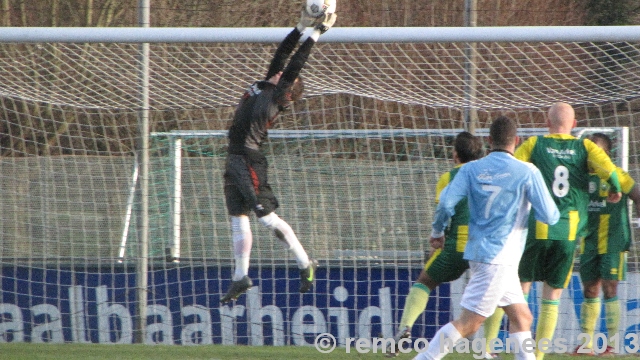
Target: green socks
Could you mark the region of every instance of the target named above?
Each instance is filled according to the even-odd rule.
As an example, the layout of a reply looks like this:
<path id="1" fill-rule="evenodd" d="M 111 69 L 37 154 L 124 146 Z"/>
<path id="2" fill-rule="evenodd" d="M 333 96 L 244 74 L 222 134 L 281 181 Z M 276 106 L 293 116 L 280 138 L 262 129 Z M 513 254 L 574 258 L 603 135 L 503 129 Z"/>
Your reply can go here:
<path id="1" fill-rule="evenodd" d="M 619 330 L 620 314 L 620 304 L 617 296 L 612 298 L 604 300 L 605 306 L 606 325 L 607 329 L 608 337 L 610 338 L 617 334 Z"/>
<path id="2" fill-rule="evenodd" d="M 587 348 L 593 349 L 593 339 L 598 320 L 600 315 L 601 303 L 600 298 L 585 298 L 581 306 L 580 317 L 580 321 L 581 331 L 586 334 L 590 335 L 590 341 L 584 346 Z"/>
<path id="3" fill-rule="evenodd" d="M 554 334 L 557 324 L 558 316 L 559 300 L 544 300 L 543 298 L 536 331 L 536 339 L 543 339 L 541 338 L 553 339 Z M 537 350 L 535 351 L 536 360 L 543 360 L 545 353 Z"/>
<path id="4" fill-rule="evenodd" d="M 425 311 L 429 297 L 430 289 L 421 283 L 415 283 L 411 288 L 406 300 L 400 324 L 401 329 L 406 327 L 411 328 L 419 316 Z"/>
<path id="5" fill-rule="evenodd" d="M 494 314 L 487 318 L 484 323 L 484 336 L 486 339 L 486 348 L 489 349 L 490 341 L 498 337 L 499 333 L 501 327 L 504 314 L 504 310 L 501 308 L 496 308 Z"/>

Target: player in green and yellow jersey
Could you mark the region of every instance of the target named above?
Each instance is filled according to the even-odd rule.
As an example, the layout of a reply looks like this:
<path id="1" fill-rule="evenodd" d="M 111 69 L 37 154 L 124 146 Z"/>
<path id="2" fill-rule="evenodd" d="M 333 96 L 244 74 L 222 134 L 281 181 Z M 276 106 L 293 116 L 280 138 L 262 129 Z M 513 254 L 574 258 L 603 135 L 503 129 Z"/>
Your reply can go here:
<path id="1" fill-rule="evenodd" d="M 626 279 L 626 261 L 627 253 L 631 244 L 631 232 L 629 218 L 628 199 L 633 200 L 636 209 L 636 213 L 640 214 L 640 187 L 636 186 L 634 179 L 620 167 L 616 169 L 620 182 L 623 196 L 621 201 L 617 203 L 610 203 L 606 202 L 609 192 L 609 184 L 603 181 L 596 174 L 591 174 L 589 181 L 589 219 L 587 227 L 587 234 L 582 245 L 580 260 L 580 275 L 584 291 L 584 301 L 581 306 L 580 322 L 582 333 L 590 335 L 590 341 L 585 344 L 585 348 L 592 349 L 594 333 L 601 309 L 600 291 L 601 287 L 604 295 L 606 327 L 609 338 L 618 333 L 620 316 L 620 306 L 617 295 L 618 281 Z M 612 147 L 611 139 L 603 133 L 596 133 L 589 136 L 593 142 L 609 154 Z M 605 353 L 614 353 L 613 347 L 608 343 Z"/>
<path id="2" fill-rule="evenodd" d="M 590 169 L 608 182 L 613 190 L 609 193 L 608 201 L 617 202 L 621 199 L 620 186 L 615 166 L 607 154 L 590 140 L 577 138 L 571 135 L 571 129 L 576 126 L 574 109 L 568 103 L 555 103 L 548 111 L 549 135 L 529 137 L 515 152 L 515 157 L 523 161 L 531 162 L 540 169 L 549 190 L 561 214 L 560 220 L 553 227 L 537 221 L 530 217 L 527 241 L 519 268 L 519 274 L 525 296 L 528 296 L 533 281 L 543 281 L 542 304 L 536 331 L 536 338 L 552 339 L 557 324 L 559 300 L 571 277 L 577 240 L 583 233 L 587 220 L 587 207 L 589 200 L 587 191 Z M 536 359 L 541 360 L 544 356 L 543 351 L 536 351 Z"/>
<path id="3" fill-rule="evenodd" d="M 425 265 L 417 280 L 411 288 L 406 300 L 400 324 L 396 336 L 396 345 L 400 339 L 411 337 L 411 328 L 419 316 L 425 311 L 430 292 L 440 284 L 458 279 L 469 267 L 468 261 L 463 259 L 463 254 L 468 236 L 468 229 L 469 213 L 467 201 L 463 200 L 455 208 L 455 213 L 445 233 L 445 241 L 444 248 L 434 251 Z M 484 154 L 482 140 L 468 132 L 461 132 L 456 137 L 454 145 L 453 157 L 456 165 L 451 171 L 442 174 L 436 186 L 436 203 L 438 203 L 440 194 L 455 176 L 463 164 L 481 158 Z M 387 357 L 398 356 L 397 348 L 387 350 Z"/>

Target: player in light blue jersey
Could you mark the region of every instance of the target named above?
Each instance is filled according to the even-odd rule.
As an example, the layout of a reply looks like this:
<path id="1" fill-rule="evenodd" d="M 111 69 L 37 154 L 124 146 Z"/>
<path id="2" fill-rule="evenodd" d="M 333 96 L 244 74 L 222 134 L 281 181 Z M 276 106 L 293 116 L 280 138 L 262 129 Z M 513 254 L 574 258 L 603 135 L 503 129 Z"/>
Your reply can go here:
<path id="1" fill-rule="evenodd" d="M 435 214 L 430 242 L 433 248 L 442 248 L 444 241 L 444 232 L 458 202 L 466 198 L 469 204 L 469 236 L 464 255 L 469 262 L 471 273 L 470 280 L 463 293 L 461 303 L 462 310 L 460 316 L 440 329 L 429 344 L 427 350 L 414 358 L 434 360 L 443 358 L 457 341 L 476 332 L 486 318 L 493 314 L 497 306 L 503 308 L 510 320 L 509 329 L 513 343 L 522 345 L 524 341 L 532 338 L 530 329 L 532 316 L 523 294 L 517 270 L 525 245 L 529 212 L 532 206 L 537 220 L 549 224 L 555 224 L 559 218 L 559 211 L 549 193 L 539 170 L 531 164 L 517 160 L 513 155 L 518 140 L 517 127 L 514 121 L 506 117 L 499 117 L 491 124 L 489 140 L 493 150 L 488 155 L 481 159 L 463 165 L 454 179 L 443 191 Z M 525 351 L 516 351 L 516 360 L 533 360 L 534 355 Z"/>

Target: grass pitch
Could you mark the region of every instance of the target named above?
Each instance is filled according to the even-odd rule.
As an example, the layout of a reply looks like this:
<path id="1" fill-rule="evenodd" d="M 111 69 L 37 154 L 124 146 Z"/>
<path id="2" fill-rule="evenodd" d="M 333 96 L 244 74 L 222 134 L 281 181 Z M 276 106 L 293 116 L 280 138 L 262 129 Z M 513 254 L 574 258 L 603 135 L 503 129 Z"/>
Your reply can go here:
<path id="1" fill-rule="evenodd" d="M 42 344 L 20 343 L 5 343 L 0 345 L 0 359 L 5 360 L 134 360 L 249 360 L 260 359 L 289 360 L 356 359 L 386 359 L 381 353 L 358 354 L 353 348 L 349 354 L 344 348 L 338 348 L 327 354 L 320 353 L 313 347 L 284 346 L 280 347 L 268 346 L 230 346 L 214 345 L 206 346 L 128 345 L 86 344 Z M 571 356 L 567 354 L 545 355 L 545 360 L 593 360 L 592 356 Z M 447 360 L 477 360 L 470 354 L 451 354 L 446 357 Z M 412 359 L 417 353 L 401 354 L 395 358 L 401 360 Z M 638 356 L 616 356 L 615 360 L 634 359 L 638 360 Z M 513 354 L 503 354 L 501 360 L 514 360 Z"/>

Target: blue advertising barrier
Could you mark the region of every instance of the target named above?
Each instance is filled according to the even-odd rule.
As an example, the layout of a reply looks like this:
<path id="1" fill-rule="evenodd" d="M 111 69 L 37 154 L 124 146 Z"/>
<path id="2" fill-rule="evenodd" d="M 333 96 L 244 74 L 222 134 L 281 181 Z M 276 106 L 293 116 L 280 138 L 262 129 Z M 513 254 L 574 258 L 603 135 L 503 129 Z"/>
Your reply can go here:
<path id="1" fill-rule="evenodd" d="M 309 294 L 298 294 L 298 269 L 270 266 L 251 271 L 254 287 L 234 303 L 220 306 L 219 300 L 230 284 L 231 268 L 215 266 L 196 266 L 153 270 L 149 274 L 147 325 L 145 342 L 169 344 L 212 344 L 299 345 L 312 344 L 317 334 L 329 332 L 343 345 L 346 338 L 393 337 L 409 289 L 421 269 L 391 268 L 322 267 L 318 269 L 315 287 Z M 64 342 L 129 343 L 133 341 L 136 287 L 134 270 L 124 267 L 109 267 L 103 270 L 71 269 L 46 269 L 15 266 L 4 266 L 1 273 L 2 292 L 0 298 L 0 342 Z M 427 310 L 414 326 L 413 336 L 431 338 L 439 326 L 449 322 L 451 315 L 450 285 L 445 283 L 431 295 Z"/>

